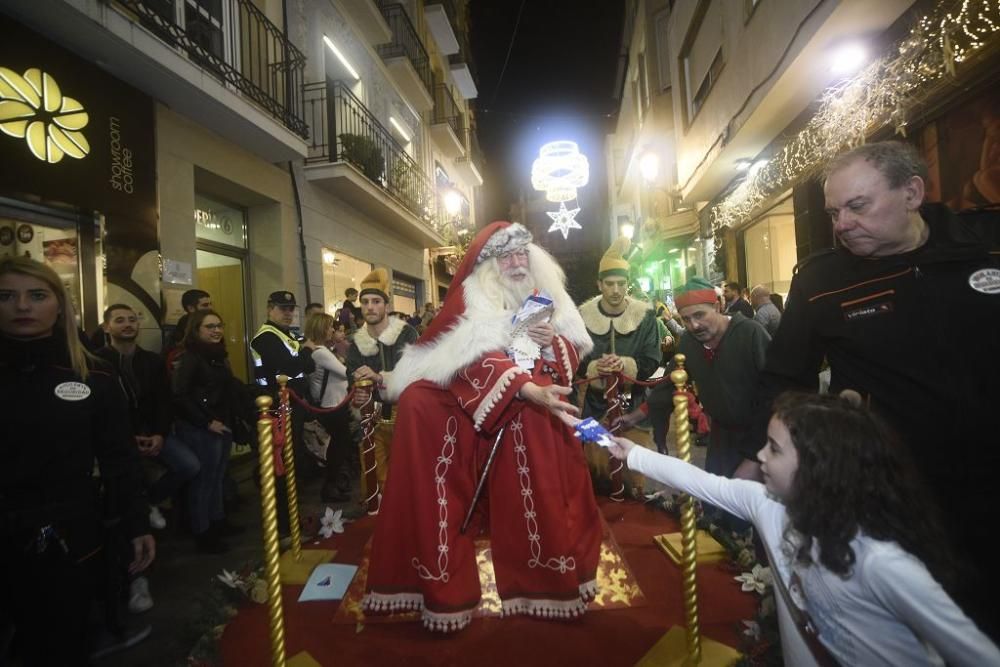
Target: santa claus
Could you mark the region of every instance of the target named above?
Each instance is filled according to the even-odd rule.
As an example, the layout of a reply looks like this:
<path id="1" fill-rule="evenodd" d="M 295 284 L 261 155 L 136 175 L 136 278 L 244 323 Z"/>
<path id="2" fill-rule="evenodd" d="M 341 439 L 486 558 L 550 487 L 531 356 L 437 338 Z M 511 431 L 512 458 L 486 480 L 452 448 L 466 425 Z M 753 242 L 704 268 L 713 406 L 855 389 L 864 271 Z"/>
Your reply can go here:
<path id="1" fill-rule="evenodd" d="M 426 628 L 450 632 L 468 625 L 481 597 L 473 537 L 488 532 L 497 585 L 504 615 L 529 614 L 551 619 L 580 616 L 595 593 L 602 530 L 582 447 L 558 415 L 578 412 L 565 398 L 581 356 L 592 346 L 581 316 L 565 289 L 565 276 L 553 258 L 533 242 L 530 233 L 518 223 L 494 222 L 477 234 L 454 278 L 441 312 L 417 343 L 406 349 L 387 387 L 390 401 L 398 395 L 398 412 L 388 479 L 373 541 L 365 607 L 370 613 L 420 609 Z M 553 301 L 550 315 L 524 325 L 512 322 L 527 297 L 536 293 Z M 461 530 L 490 452 L 496 451 L 468 531 Z"/>

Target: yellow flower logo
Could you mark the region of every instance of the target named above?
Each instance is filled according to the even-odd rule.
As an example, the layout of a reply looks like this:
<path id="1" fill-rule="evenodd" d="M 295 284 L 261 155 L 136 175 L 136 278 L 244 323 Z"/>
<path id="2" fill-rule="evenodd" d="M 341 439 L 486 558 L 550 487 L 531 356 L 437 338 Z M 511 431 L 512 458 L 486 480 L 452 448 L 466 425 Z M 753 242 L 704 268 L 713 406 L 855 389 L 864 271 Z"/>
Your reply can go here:
<path id="1" fill-rule="evenodd" d="M 66 155 L 80 160 L 91 151 L 88 141 L 81 131 L 87 124 L 90 118 L 77 100 L 63 95 L 54 78 L 36 68 L 29 69 L 22 75 L 0 66 L 0 131 L 17 138 L 25 138 L 34 157 L 49 163 L 57 163 Z"/>

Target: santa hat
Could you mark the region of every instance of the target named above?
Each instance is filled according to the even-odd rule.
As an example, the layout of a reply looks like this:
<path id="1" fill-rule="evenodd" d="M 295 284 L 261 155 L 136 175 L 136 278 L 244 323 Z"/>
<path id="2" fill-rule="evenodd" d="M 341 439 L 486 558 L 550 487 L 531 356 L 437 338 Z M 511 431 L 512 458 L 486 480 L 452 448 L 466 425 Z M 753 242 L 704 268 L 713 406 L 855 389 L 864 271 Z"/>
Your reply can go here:
<path id="1" fill-rule="evenodd" d="M 628 277 L 629 269 L 629 263 L 624 257 L 630 246 L 630 241 L 628 237 L 622 236 L 612 243 L 601 259 L 599 265 L 599 273 L 598 278 L 602 280 L 607 277 L 614 276 Z"/>
<path id="2" fill-rule="evenodd" d="M 676 290 L 674 298 L 675 304 L 678 309 L 697 304 L 713 304 L 717 303 L 717 295 L 714 286 L 703 278 L 699 277 L 694 277 Z"/>
<path id="3" fill-rule="evenodd" d="M 359 297 L 363 297 L 367 294 L 372 294 L 380 296 L 387 304 L 389 301 L 388 290 L 389 278 L 388 271 L 384 268 L 379 267 L 373 270 L 361 281 Z"/>
<path id="4" fill-rule="evenodd" d="M 416 344 L 421 345 L 434 341 L 444 332 L 452 329 L 465 310 L 465 302 L 463 284 L 481 262 L 492 257 L 497 257 L 508 252 L 526 247 L 532 240 L 532 234 L 521 224 L 504 221 L 495 221 L 482 229 L 474 238 L 452 279 L 441 310 L 433 319 Z"/>

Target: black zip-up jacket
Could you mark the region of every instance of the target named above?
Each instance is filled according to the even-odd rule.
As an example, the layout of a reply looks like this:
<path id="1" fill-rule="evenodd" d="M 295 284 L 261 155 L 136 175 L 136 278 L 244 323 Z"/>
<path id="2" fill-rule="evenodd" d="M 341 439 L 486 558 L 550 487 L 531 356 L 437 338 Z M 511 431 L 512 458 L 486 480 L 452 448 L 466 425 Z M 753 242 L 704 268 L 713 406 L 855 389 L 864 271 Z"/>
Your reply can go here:
<path id="1" fill-rule="evenodd" d="M 137 347 L 131 358 L 131 374 L 125 372 L 123 355 L 110 345 L 97 350 L 96 354 L 111 364 L 117 374 L 117 378 L 128 403 L 134 435 L 167 435 L 171 425 L 171 395 L 163 359 L 156 353 Z"/>
<path id="2" fill-rule="evenodd" d="M 180 355 L 172 377 L 173 404 L 177 416 L 199 427 L 206 428 L 212 420 L 218 420 L 232 429 L 234 425 L 234 414 L 240 397 L 244 395 L 242 387 L 231 371 L 223 343 L 215 345 L 194 345 Z"/>
<path id="3" fill-rule="evenodd" d="M 72 370 L 65 344 L 54 337 L 25 341 L 13 340 L 0 336 L 0 404 L 4 409 L 4 432 L 0 442 L 0 538 L 4 549 L 18 544 L 42 527 L 52 524 L 68 545 L 71 557 L 84 557 L 101 545 L 100 522 L 119 519 L 126 535 L 130 538 L 149 533 L 148 508 L 145 503 L 138 454 L 130 433 L 126 404 L 109 370 L 91 370 L 85 383 Z M 93 473 L 95 456 L 99 466 L 105 504 L 101 506 Z"/>
<path id="4" fill-rule="evenodd" d="M 996 413 L 1000 398 L 1000 257 L 989 252 L 989 229 L 983 235 L 942 205 L 925 205 L 920 211 L 931 232 L 925 245 L 905 254 L 871 259 L 855 257 L 844 249 L 831 250 L 803 260 L 796 268 L 783 317 L 769 350 L 761 381 L 762 414 L 766 415 L 773 398 L 785 388 L 816 390 L 818 372 L 825 356 L 831 368 L 831 394 L 849 387 L 858 391 L 901 435 L 926 479 L 940 488 L 942 498 L 954 497 L 960 507 L 995 484 L 1000 455 L 997 443 Z M 756 436 L 763 445 L 761 430 Z"/>

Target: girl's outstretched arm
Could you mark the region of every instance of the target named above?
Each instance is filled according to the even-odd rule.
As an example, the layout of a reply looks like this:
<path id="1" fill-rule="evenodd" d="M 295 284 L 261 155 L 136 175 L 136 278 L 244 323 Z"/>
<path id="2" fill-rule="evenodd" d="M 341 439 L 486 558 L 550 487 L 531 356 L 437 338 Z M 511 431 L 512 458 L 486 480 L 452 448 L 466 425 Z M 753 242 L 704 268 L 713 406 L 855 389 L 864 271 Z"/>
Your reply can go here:
<path id="1" fill-rule="evenodd" d="M 772 512 L 777 509 L 783 515 L 784 509 L 780 503 L 767 495 L 764 485 L 754 481 L 730 479 L 708 473 L 697 467 L 670 456 L 666 456 L 637 445 L 625 438 L 614 437 L 615 445 L 609 449 L 613 455 L 626 461 L 630 469 L 720 508 L 738 517 L 756 523 L 762 510 L 766 508 Z"/>

